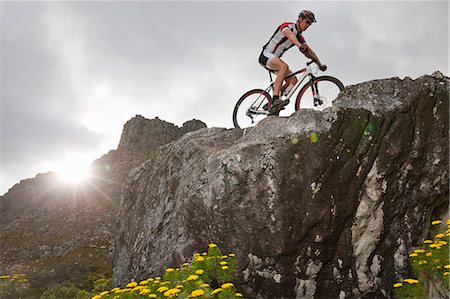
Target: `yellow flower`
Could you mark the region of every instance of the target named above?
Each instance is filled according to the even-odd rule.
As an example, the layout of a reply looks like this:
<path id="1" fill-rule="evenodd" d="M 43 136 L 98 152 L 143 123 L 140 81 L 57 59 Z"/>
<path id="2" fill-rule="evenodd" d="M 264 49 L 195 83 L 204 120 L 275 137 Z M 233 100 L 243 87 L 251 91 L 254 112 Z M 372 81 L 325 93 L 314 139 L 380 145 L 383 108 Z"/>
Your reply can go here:
<path id="1" fill-rule="evenodd" d="M 436 238 L 440 238 L 438 239 L 443 238 L 444 238 L 445 235 L 442 233 L 439 234 L 434 237 Z"/>
<path id="2" fill-rule="evenodd" d="M 189 263 L 183 263 L 182 267 L 183 266 L 184 267 L 188 267 L 189 265 Z"/>
<path id="3" fill-rule="evenodd" d="M 415 279 L 412 279 L 408 278 L 403 280 L 405 281 L 403 282 L 406 282 L 410 284 L 415 284 L 419 283 L 419 281 Z"/>
<path id="4" fill-rule="evenodd" d="M 401 286 L 404 284 L 401 283 L 396 283 L 392 286 L 395 288 L 403 287 Z"/>
<path id="5" fill-rule="evenodd" d="M 426 251 L 423 249 L 418 249 L 413 251 L 415 252 L 413 253 L 423 253 Z"/>
<path id="6" fill-rule="evenodd" d="M 442 223 L 442 221 L 440 220 L 436 220 L 431 223 L 433 225 L 437 225 Z"/>
<path id="7" fill-rule="evenodd" d="M 182 285 L 178 285 L 177 284 L 176 288 L 180 289 L 185 287 Z"/>
<path id="8" fill-rule="evenodd" d="M 98 295 L 103 296 L 109 293 L 109 291 L 104 291 L 102 292 Z"/>
<path id="9" fill-rule="evenodd" d="M 150 291 L 149 289 L 142 289 L 139 294 L 141 295 L 145 295 L 151 292 Z"/>
<path id="10" fill-rule="evenodd" d="M 222 259 L 228 259 L 228 257 L 229 256 L 225 255 L 220 258 Z"/>
<path id="11" fill-rule="evenodd" d="M 225 261 L 222 261 L 221 260 L 220 265 L 226 265 L 229 264 Z"/>
<path id="12" fill-rule="evenodd" d="M 240 293 L 235 293 L 235 297 L 242 297 L 244 296 Z"/>
<path id="13" fill-rule="evenodd" d="M 228 255 L 231 257 L 235 257 L 235 254 L 232 253 Z"/>
<path id="14" fill-rule="evenodd" d="M 212 243 L 210 245 L 209 243 L 209 248 L 217 248 L 218 246 L 216 244 Z"/>
<path id="15" fill-rule="evenodd" d="M 224 289 L 233 287 L 235 285 L 232 283 L 226 283 L 222 285 L 221 288 Z"/>
<path id="16" fill-rule="evenodd" d="M 228 268 L 228 266 L 222 266 L 222 270 L 227 270 Z"/>
<path id="17" fill-rule="evenodd" d="M 445 241 L 440 241 L 439 244 L 443 245 L 447 245 L 447 242 Z"/>
<path id="18" fill-rule="evenodd" d="M 161 293 L 167 291 L 169 288 L 165 286 L 163 286 L 157 289 L 157 291 Z"/>
<path id="19" fill-rule="evenodd" d="M 427 261 L 423 260 L 421 260 L 420 262 L 419 260 L 419 265 L 426 264 L 427 264 Z"/>
<path id="20" fill-rule="evenodd" d="M 190 275 L 187 279 L 188 281 L 197 280 L 199 277 L 200 276 L 194 275 Z"/>
<path id="21" fill-rule="evenodd" d="M 209 288 L 209 284 L 204 283 L 200 285 L 200 287 L 207 288 Z"/>
<path id="22" fill-rule="evenodd" d="M 132 291 L 132 292 L 137 291 L 138 291 L 144 288 L 144 286 L 137 286 L 133 288 Z"/>
<path id="23" fill-rule="evenodd" d="M 138 285 L 136 282 L 131 282 L 127 284 L 126 287 L 134 287 Z"/>
<path id="24" fill-rule="evenodd" d="M 450 272 L 444 272 L 443 274 L 444 276 L 448 276 L 450 273 Z"/>
<path id="25" fill-rule="evenodd" d="M 102 296 L 98 295 L 94 296 L 90 299 L 101 299 Z"/>
<path id="26" fill-rule="evenodd" d="M 450 269 L 450 264 L 448 264 L 443 267 L 446 269 Z"/>
<path id="27" fill-rule="evenodd" d="M 147 280 L 143 280 L 145 281 L 142 281 L 138 284 L 142 285 L 145 285 L 149 283 L 149 281 Z"/>
<path id="28" fill-rule="evenodd" d="M 217 294 L 218 293 L 222 291 L 222 290 L 223 289 L 219 288 L 214 290 L 211 292 L 211 295 Z"/>
<path id="29" fill-rule="evenodd" d="M 200 262 L 204 261 L 204 258 L 202 256 L 198 256 L 196 260 L 196 261 Z"/>
<path id="30" fill-rule="evenodd" d="M 199 269 L 194 273 L 201 275 L 205 272 L 203 271 L 205 270 Z"/>
<path id="31" fill-rule="evenodd" d="M 172 288 L 174 289 L 167 290 L 164 294 L 165 297 L 171 297 L 181 292 L 180 289 L 176 288 Z"/>
<path id="32" fill-rule="evenodd" d="M 434 242 L 431 240 L 426 240 L 422 243 L 427 244 L 431 244 Z"/>
<path id="33" fill-rule="evenodd" d="M 439 249 L 443 246 L 440 244 L 432 244 L 431 243 L 430 248 L 434 248 Z"/>
<path id="34" fill-rule="evenodd" d="M 161 277 L 155 277 L 155 279 L 153 280 L 157 281 L 161 280 Z"/>
<path id="35" fill-rule="evenodd" d="M 157 295 L 155 294 L 151 294 L 150 293 L 149 298 L 157 298 Z"/>
<path id="36" fill-rule="evenodd" d="M 441 269 L 443 268 L 439 265 L 435 267 L 437 268 L 435 269 Z"/>
<path id="37" fill-rule="evenodd" d="M 425 255 L 429 257 L 433 255 L 432 254 L 431 252 L 427 252 L 429 253 L 425 253 L 427 254 Z"/>
<path id="38" fill-rule="evenodd" d="M 166 269 L 167 274 L 168 273 L 171 273 L 175 271 L 173 268 L 170 268 Z"/>
<path id="39" fill-rule="evenodd" d="M 207 256 L 207 253 L 205 252 L 202 253 L 203 256 Z"/>
<path id="40" fill-rule="evenodd" d="M 412 253 L 408 256 L 411 257 L 416 257 L 419 255 L 416 253 Z"/>
<path id="41" fill-rule="evenodd" d="M 202 290 L 195 290 L 191 292 L 191 296 L 196 297 L 198 297 L 203 295 L 206 293 Z"/>
<path id="42" fill-rule="evenodd" d="M 2 275 L 1 277 L 0 275 L 0 279 L 8 279 L 9 277 L 9 275 Z"/>

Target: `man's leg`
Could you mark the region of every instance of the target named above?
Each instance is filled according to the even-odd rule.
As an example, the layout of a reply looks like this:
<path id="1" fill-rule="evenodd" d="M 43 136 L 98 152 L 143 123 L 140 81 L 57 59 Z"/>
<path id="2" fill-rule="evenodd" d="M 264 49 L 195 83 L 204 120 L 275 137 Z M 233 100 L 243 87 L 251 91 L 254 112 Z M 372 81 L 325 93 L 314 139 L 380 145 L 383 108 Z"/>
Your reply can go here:
<path id="1" fill-rule="evenodd" d="M 269 60 L 267 66 L 277 71 L 277 76 L 274 85 L 274 91 L 273 95 L 276 96 L 280 96 L 280 95 L 282 84 L 285 78 L 288 74 L 289 72 L 289 68 L 287 64 L 282 61 L 279 57 L 275 56 Z"/>
<path id="2" fill-rule="evenodd" d="M 293 73 L 289 69 L 288 65 L 282 61 L 279 57 L 275 56 L 268 61 L 267 65 L 271 68 L 277 70 L 277 77 L 274 83 L 273 102 L 270 111 L 269 110 L 270 115 L 278 115 L 280 111 L 284 109 L 284 106 L 290 102 L 287 100 L 283 101 L 280 97 L 281 97 L 281 93 L 283 82 L 288 74 Z"/>

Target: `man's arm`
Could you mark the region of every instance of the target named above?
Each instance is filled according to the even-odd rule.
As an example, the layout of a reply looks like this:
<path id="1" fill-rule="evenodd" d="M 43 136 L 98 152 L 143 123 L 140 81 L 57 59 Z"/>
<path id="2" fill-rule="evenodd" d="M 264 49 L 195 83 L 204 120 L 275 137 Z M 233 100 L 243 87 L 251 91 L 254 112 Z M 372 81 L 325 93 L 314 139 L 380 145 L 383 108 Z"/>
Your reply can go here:
<path id="1" fill-rule="evenodd" d="M 282 31 L 289 40 L 298 47 L 299 47 L 299 49 L 302 44 L 297 38 L 295 34 L 288 28 L 286 28 L 282 30 Z"/>
<path id="2" fill-rule="evenodd" d="M 296 35 L 288 28 L 286 28 L 282 31 L 289 40 L 298 47 L 303 54 L 308 57 L 311 58 L 320 66 L 322 65 L 318 57 L 314 51 L 308 46 L 304 40 L 301 42 L 297 39 Z"/>
<path id="3" fill-rule="evenodd" d="M 312 58 L 320 67 L 322 65 L 318 57 L 314 51 L 307 45 L 306 44 L 307 52 L 305 55 Z"/>

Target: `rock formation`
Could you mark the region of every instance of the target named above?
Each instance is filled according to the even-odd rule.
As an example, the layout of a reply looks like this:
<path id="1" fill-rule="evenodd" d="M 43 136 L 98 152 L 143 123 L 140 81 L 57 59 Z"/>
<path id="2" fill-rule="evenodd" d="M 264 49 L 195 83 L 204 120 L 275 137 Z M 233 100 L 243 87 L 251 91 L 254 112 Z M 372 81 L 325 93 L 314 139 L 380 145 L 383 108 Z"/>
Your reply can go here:
<path id="1" fill-rule="evenodd" d="M 74 285 L 79 287 L 90 289 L 89 280 L 104 275 L 111 275 L 112 255 L 115 237 L 115 226 L 117 209 L 120 198 L 120 190 L 130 169 L 137 166 L 157 152 L 158 147 L 173 141 L 190 131 L 206 127 L 205 123 L 195 120 L 187 122 L 181 128 L 158 119 L 149 120 L 137 115 L 125 124 L 118 148 L 110 152 L 92 163 L 94 175 L 87 184 L 74 186 L 61 183 L 55 173 L 38 174 L 35 178 L 23 180 L 12 188 L 5 195 L 0 197 L 0 274 L 27 273 L 32 286 L 30 298 L 38 298 L 44 289 L 54 284 Z"/>
<path id="2" fill-rule="evenodd" d="M 165 268 L 179 265 L 190 258 L 194 252 L 200 252 L 211 242 L 218 244 L 225 253 L 234 252 L 238 259 L 237 287 L 249 298 L 313 298 L 390 297 L 392 282 L 411 271 L 407 262 L 408 253 L 427 236 L 430 219 L 444 215 L 448 210 L 449 128 L 449 79 L 439 73 L 413 80 L 409 78 L 378 80 L 347 87 L 335 102 L 333 108 L 321 112 L 310 110 L 298 111 L 289 118 L 269 117 L 253 128 L 245 130 L 235 129 L 207 128 L 186 134 L 177 140 L 161 147 L 158 153 L 130 172 L 124 187 L 117 220 L 118 230 L 114 256 L 113 278 L 116 285 L 123 285 L 132 279 L 138 280 L 163 273 Z"/>

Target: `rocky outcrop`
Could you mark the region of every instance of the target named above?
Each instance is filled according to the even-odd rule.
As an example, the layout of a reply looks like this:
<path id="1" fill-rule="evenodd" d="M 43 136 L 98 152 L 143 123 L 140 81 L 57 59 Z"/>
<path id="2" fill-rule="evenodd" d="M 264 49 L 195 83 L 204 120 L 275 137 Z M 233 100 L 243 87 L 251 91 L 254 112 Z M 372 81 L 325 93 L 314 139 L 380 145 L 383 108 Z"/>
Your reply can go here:
<path id="1" fill-rule="evenodd" d="M 449 79 L 438 73 L 413 80 L 396 78 L 373 81 L 347 87 L 335 102 L 334 107 L 321 112 L 310 110 L 298 111 L 289 118 L 269 117 L 253 128 L 245 130 L 203 129 L 189 133 L 161 148 L 159 153 L 131 171 L 124 188 L 118 216 L 118 233 L 114 256 L 114 281 L 116 285 L 162 274 L 165 268 L 179 265 L 214 241 L 226 252 L 235 252 L 238 259 L 238 287 L 249 298 L 307 298 L 390 297 L 392 282 L 410 271 L 407 261 L 407 253 L 426 236 L 430 219 L 446 212 L 448 207 L 449 129 Z"/>
<path id="2" fill-rule="evenodd" d="M 149 120 L 137 115 L 125 124 L 122 136 L 118 147 L 92 163 L 93 175 L 89 182 L 82 185 L 69 185 L 62 183 L 54 173 L 39 174 L 35 178 L 23 180 L 12 188 L 5 195 L 0 197 L 0 273 L 28 273 L 33 287 L 29 298 L 38 298 L 45 288 L 55 283 L 74 285 L 88 289 L 93 288 L 88 283 L 91 278 L 111 274 L 112 254 L 115 238 L 115 226 L 117 209 L 122 186 L 129 171 L 156 153 L 159 147 L 177 139 L 189 131 L 206 127 L 205 123 L 195 120 L 187 122 L 181 128 L 158 119 Z"/>

